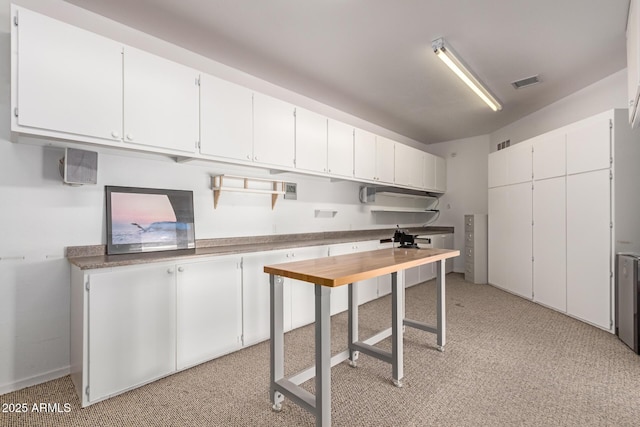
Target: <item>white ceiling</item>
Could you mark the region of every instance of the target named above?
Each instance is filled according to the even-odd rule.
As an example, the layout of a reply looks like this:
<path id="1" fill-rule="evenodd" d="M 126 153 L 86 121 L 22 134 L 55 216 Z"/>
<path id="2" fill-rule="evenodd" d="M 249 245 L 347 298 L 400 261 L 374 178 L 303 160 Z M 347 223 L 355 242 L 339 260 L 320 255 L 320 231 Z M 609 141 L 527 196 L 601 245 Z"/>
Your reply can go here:
<path id="1" fill-rule="evenodd" d="M 66 0 L 74 4 L 163 39 L 421 142 L 433 143 L 489 133 L 626 67 L 625 31 L 629 0 L 238 0 Z M 493 112 L 444 66 L 431 51 L 431 40 L 441 36 L 449 43 L 504 105 L 502 112 Z M 518 90 L 511 86 L 512 81 L 540 74 L 541 84 Z"/>

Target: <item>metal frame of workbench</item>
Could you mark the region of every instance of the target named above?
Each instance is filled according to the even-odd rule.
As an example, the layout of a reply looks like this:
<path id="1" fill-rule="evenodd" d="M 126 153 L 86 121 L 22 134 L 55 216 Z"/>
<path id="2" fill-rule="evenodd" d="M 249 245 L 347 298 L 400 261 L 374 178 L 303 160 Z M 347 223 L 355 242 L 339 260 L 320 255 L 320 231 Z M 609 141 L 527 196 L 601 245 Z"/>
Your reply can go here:
<path id="1" fill-rule="evenodd" d="M 278 276 L 270 273 L 270 396 L 273 409 L 279 411 L 286 396 L 301 407 L 315 415 L 317 427 L 331 427 L 331 367 L 346 360 L 350 361 L 351 366 L 355 367 L 359 352 L 363 353 L 391 364 L 393 383 L 398 387 L 402 387 L 403 371 L 403 326 L 413 327 L 437 335 L 437 346 L 440 351 L 444 351 L 445 339 L 445 260 L 437 260 L 436 264 L 437 306 L 437 326 L 433 327 L 421 322 L 404 318 L 404 287 L 397 284 L 397 272 L 391 273 L 392 285 L 392 327 L 360 342 L 358 336 L 358 319 L 357 284 L 348 284 L 348 349 L 331 357 L 330 316 L 330 303 L 331 287 L 315 284 L 315 365 L 289 378 L 284 378 L 284 369 L 283 280 Z M 392 337 L 392 352 L 381 350 L 373 345 L 390 336 Z M 315 396 L 299 385 L 315 376 Z"/>

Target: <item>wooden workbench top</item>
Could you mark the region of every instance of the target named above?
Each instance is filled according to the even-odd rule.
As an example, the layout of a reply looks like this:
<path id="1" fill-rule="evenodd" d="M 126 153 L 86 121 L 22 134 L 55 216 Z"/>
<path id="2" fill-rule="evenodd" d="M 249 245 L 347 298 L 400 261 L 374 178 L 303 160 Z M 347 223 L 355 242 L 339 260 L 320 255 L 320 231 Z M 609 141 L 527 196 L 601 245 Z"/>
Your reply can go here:
<path id="1" fill-rule="evenodd" d="M 455 257 L 460 255 L 459 250 L 437 249 L 412 249 L 390 248 L 343 255 L 265 266 L 263 272 L 330 287 L 335 287 L 372 278 L 437 261 Z"/>

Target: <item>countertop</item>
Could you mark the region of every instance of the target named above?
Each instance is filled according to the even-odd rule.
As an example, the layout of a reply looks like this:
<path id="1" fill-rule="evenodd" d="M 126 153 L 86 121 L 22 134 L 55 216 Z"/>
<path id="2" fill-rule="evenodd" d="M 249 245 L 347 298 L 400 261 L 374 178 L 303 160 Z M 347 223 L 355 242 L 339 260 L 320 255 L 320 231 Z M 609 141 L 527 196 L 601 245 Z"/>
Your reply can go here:
<path id="1" fill-rule="evenodd" d="M 395 228 L 391 229 L 358 230 L 294 234 L 236 237 L 197 240 L 195 249 L 175 251 L 165 251 L 129 254 L 106 255 L 106 245 L 76 246 L 67 248 L 67 257 L 70 263 L 84 270 L 115 267 L 169 261 L 179 261 L 218 255 L 239 254 L 302 247 L 316 246 L 363 241 L 390 239 L 395 232 Z M 451 233 L 455 232 L 454 227 L 433 227 L 407 228 L 409 234 L 422 236 Z"/>

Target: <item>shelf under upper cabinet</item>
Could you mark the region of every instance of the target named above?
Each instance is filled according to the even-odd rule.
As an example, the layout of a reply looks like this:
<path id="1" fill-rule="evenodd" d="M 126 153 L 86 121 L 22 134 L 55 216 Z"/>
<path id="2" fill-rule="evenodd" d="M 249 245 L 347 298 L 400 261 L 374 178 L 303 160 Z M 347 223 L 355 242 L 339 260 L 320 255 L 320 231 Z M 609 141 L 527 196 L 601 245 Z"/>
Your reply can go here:
<path id="1" fill-rule="evenodd" d="M 270 194 L 272 199 L 272 209 L 274 208 L 278 195 L 285 195 L 285 185 L 284 181 L 269 179 L 248 177 L 232 175 L 216 175 L 212 177 L 212 187 L 214 194 L 214 209 L 216 209 L 222 191 L 229 192 L 240 192 L 262 194 Z M 267 186 L 271 186 L 271 188 L 252 188 L 251 185 L 255 183 L 261 184 Z"/>

